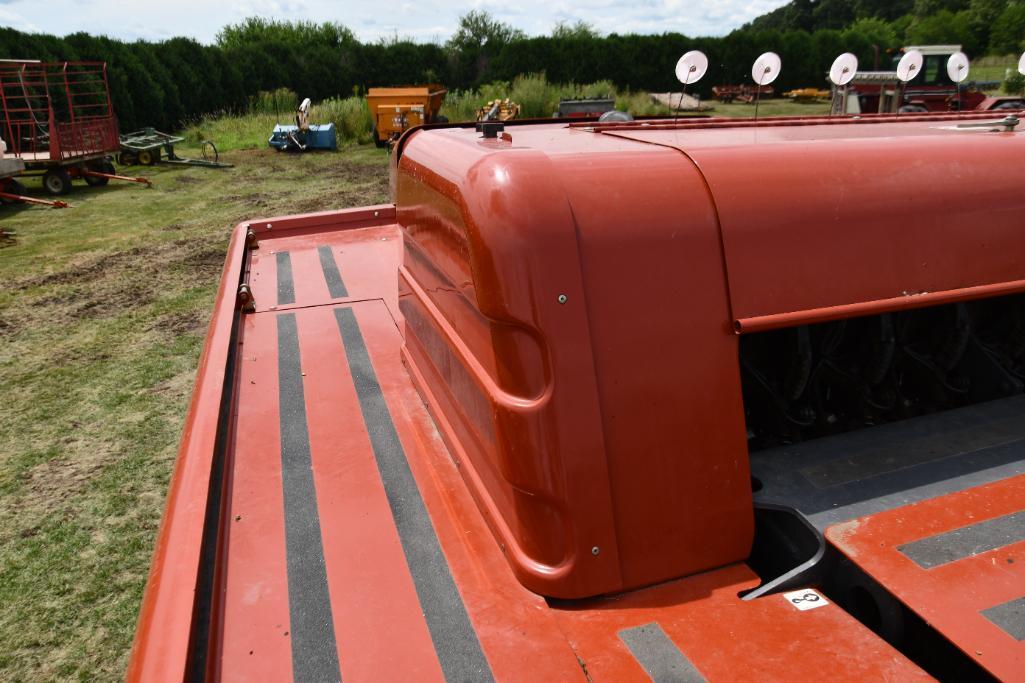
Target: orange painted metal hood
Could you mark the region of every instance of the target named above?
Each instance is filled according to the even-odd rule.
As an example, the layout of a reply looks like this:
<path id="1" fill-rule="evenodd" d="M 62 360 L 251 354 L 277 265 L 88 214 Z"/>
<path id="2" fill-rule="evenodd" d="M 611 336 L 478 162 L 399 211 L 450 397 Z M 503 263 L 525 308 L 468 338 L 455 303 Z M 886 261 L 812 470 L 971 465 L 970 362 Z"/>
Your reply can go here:
<path id="1" fill-rule="evenodd" d="M 1025 195 L 1020 191 L 1025 138 L 1020 131 L 1006 132 L 1000 127 L 967 127 L 1000 120 L 1001 116 L 982 115 L 916 118 L 817 119 L 756 124 L 743 121 L 702 126 L 606 128 L 601 133 L 680 150 L 698 166 L 711 192 L 721 227 L 734 320 L 747 331 L 924 304 L 980 288 L 978 296 L 1020 290 L 1025 284 L 1023 264 Z"/>

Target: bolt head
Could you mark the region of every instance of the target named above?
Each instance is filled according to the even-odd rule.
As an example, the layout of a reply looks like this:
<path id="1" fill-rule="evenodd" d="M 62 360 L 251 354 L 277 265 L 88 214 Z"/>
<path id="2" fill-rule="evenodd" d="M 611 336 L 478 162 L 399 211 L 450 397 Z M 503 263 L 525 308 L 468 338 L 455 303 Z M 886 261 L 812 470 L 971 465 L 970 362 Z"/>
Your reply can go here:
<path id="1" fill-rule="evenodd" d="M 568 298 L 565 294 L 561 294 L 557 296 L 558 303 L 563 304 L 567 302 Z"/>
<path id="2" fill-rule="evenodd" d="M 593 556 L 598 556 L 600 552 L 600 548 L 598 546 L 594 546 L 591 551 Z"/>

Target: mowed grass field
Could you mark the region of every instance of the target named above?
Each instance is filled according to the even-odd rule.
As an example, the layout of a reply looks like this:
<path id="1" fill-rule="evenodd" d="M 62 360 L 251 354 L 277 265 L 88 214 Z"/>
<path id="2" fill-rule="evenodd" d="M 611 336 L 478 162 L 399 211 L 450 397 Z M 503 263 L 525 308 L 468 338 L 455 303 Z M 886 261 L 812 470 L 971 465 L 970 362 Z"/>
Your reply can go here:
<path id="1" fill-rule="evenodd" d="M 123 677 L 154 542 L 231 227 L 246 218 L 349 207 L 387 201 L 387 152 L 368 146 L 331 153 L 285 155 L 264 149 L 226 153 L 223 158 L 238 165 L 232 169 L 129 168 L 126 172 L 148 175 L 154 187 L 113 182 L 102 190 L 75 184 L 68 210 L 0 206 L 0 229 L 17 234 L 0 240 L 0 681 L 115 680 Z M 38 181 L 27 182 L 32 192 L 41 195 Z"/>

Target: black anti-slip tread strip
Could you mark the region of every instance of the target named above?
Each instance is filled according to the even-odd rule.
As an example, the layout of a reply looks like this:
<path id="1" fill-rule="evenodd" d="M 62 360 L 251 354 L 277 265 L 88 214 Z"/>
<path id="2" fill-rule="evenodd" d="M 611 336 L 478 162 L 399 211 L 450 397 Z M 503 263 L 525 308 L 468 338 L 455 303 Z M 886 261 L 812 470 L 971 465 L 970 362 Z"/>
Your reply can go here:
<path id="1" fill-rule="evenodd" d="M 349 296 L 330 246 L 326 245 L 322 245 L 318 247 L 319 257 L 325 280 L 330 294 L 333 299 L 345 298 Z"/>
<path id="2" fill-rule="evenodd" d="M 1025 642 L 1025 596 L 982 611 L 981 614 L 1016 640 Z"/>
<path id="3" fill-rule="evenodd" d="M 294 313 L 277 315 L 279 382 L 280 435 L 284 502 L 287 570 L 293 674 L 295 681 L 340 681 L 341 677 L 326 572 L 317 499 L 312 469 L 309 438 L 296 318 Z"/>
<path id="4" fill-rule="evenodd" d="M 292 267 L 289 251 L 280 251 L 276 253 L 277 279 L 277 306 L 291 304 L 295 302 L 295 297 Z"/>
<path id="5" fill-rule="evenodd" d="M 338 308 L 335 313 L 359 402 L 378 468 L 418 597 L 446 681 L 492 681 L 494 677 L 466 611 L 404 452 L 352 308 Z"/>
<path id="6" fill-rule="evenodd" d="M 959 560 L 1025 540 L 1025 511 L 1021 511 L 939 534 L 899 546 L 898 550 L 923 568 L 928 569 Z"/>
<path id="7" fill-rule="evenodd" d="M 706 680 L 690 661 L 668 636 L 656 621 L 620 631 L 618 636 L 654 683 L 702 683 Z"/>
<path id="8" fill-rule="evenodd" d="M 886 444 L 878 444 L 853 452 L 843 450 L 844 457 L 816 461 L 799 471 L 818 489 L 846 485 L 888 473 L 930 463 L 962 454 L 974 452 L 984 448 L 992 448 L 1025 440 L 1025 423 L 1019 414 L 1011 414 L 991 421 L 961 426 L 947 426 L 941 431 L 921 432 L 913 438 Z"/>

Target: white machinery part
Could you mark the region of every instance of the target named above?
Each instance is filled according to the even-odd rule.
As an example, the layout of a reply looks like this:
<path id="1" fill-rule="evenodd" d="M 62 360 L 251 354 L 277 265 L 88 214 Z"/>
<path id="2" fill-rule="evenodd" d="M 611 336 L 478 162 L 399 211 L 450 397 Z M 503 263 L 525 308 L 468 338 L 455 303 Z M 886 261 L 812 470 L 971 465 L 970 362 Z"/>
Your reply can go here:
<path id="1" fill-rule="evenodd" d="M 686 53 L 681 57 L 676 66 L 675 73 L 678 80 L 684 85 L 692 84 L 701 79 L 707 70 L 708 64 L 708 60 L 705 54 L 699 51 L 695 50 Z"/>
<path id="2" fill-rule="evenodd" d="M 776 53 L 770 52 L 766 52 L 759 56 L 752 66 L 752 78 L 758 86 L 768 85 L 775 81 L 779 74 L 781 66 L 781 59 Z"/>
<path id="3" fill-rule="evenodd" d="M 915 49 L 908 49 L 898 63 L 896 71 L 899 80 L 906 83 L 915 77 L 921 70 L 924 61 L 922 53 Z"/>
<path id="4" fill-rule="evenodd" d="M 960 83 L 967 79 L 969 72 L 969 61 L 967 56 L 962 52 L 956 52 L 949 57 L 947 64 L 947 73 L 953 83 Z"/>
<path id="5" fill-rule="evenodd" d="M 296 123 L 297 127 L 301 130 L 308 130 L 309 126 L 309 114 L 311 106 L 311 102 L 310 98 L 305 98 L 297 108 Z"/>
<path id="6" fill-rule="evenodd" d="M 7 150 L 7 146 L 6 142 L 2 139 L 0 139 L 0 159 L 3 159 Z"/>
<path id="7" fill-rule="evenodd" d="M 837 57 L 830 68 L 829 77 L 832 82 L 838 86 L 845 86 L 854 78 L 857 71 L 858 61 L 856 56 L 851 53 L 844 53 Z"/>

